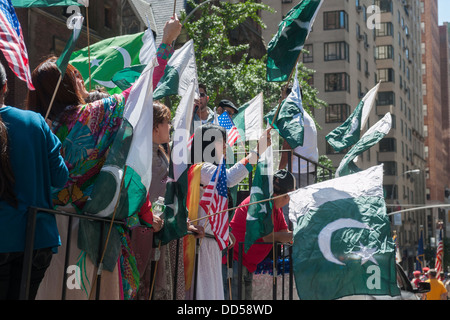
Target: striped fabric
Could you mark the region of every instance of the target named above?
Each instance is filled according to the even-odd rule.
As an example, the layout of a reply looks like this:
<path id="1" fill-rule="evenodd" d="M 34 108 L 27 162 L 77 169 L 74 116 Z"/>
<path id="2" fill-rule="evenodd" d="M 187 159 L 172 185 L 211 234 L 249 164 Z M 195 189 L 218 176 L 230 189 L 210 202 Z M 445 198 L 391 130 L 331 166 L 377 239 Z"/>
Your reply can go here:
<path id="1" fill-rule="evenodd" d="M 228 138 L 227 143 L 231 146 L 235 145 L 234 144 L 240 137 L 238 130 L 234 124 L 232 120 L 226 111 L 225 111 L 218 117 L 218 121 L 219 125 L 226 129 Z"/>
<path id="2" fill-rule="evenodd" d="M 14 9 L 11 3 L 11 0 L 0 0 L 0 49 L 3 53 L 8 63 L 11 70 L 16 74 L 18 78 L 26 82 L 29 90 L 34 90 L 34 87 L 32 83 L 27 51 L 24 41 L 22 31 Z"/>
<path id="3" fill-rule="evenodd" d="M 439 280 L 439 275 L 443 270 L 443 245 L 442 232 L 442 228 L 440 231 L 439 238 L 438 247 L 437 245 L 436 259 L 435 268 L 437 272 L 437 277 Z"/>
<path id="4" fill-rule="evenodd" d="M 228 238 L 229 234 L 228 229 L 229 222 L 228 215 L 228 211 L 217 214 L 215 214 L 228 208 L 227 189 L 227 181 L 225 162 L 223 159 L 217 168 L 200 201 L 200 205 L 209 217 L 209 222 L 212 230 L 215 236 L 220 249 L 221 250 L 225 249 L 228 245 Z"/>

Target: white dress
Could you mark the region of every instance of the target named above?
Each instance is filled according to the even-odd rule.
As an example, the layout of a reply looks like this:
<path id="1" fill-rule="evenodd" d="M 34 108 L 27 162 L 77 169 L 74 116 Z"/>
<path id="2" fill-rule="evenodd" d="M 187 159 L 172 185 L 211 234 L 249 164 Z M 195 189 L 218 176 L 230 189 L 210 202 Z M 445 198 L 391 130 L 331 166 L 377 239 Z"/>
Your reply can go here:
<path id="1" fill-rule="evenodd" d="M 222 251 L 220 251 L 217 242 L 214 237 L 204 237 L 201 241 L 200 249 L 198 259 L 198 273 L 196 285 L 196 300 L 224 300 L 224 295 L 222 275 Z M 243 163 L 239 162 L 227 170 L 227 186 L 232 187 L 236 185 L 246 177 L 249 173 L 246 167 Z M 218 166 L 208 163 L 204 163 L 201 169 L 201 184 L 205 187 L 208 185 L 217 167 Z M 205 212 L 199 205 L 198 218 L 207 216 Z M 187 293 L 186 298 L 193 299 L 193 285 Z M 205 233 L 213 235 L 213 233 L 208 222 L 205 229 Z M 204 188 L 200 189 L 200 199 L 204 192 Z M 200 220 L 203 225 L 209 219 Z"/>

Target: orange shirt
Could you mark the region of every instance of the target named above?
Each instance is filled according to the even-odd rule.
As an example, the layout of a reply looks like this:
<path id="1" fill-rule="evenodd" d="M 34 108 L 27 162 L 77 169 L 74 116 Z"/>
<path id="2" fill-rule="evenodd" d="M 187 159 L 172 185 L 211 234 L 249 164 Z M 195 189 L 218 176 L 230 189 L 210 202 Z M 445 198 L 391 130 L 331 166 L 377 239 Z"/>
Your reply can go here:
<path id="1" fill-rule="evenodd" d="M 430 283 L 431 288 L 429 292 L 427 293 L 426 294 L 426 300 L 439 300 L 441 299 L 441 295 L 447 292 L 447 291 L 445 287 L 442 282 L 436 279 L 431 279 L 424 281 Z"/>

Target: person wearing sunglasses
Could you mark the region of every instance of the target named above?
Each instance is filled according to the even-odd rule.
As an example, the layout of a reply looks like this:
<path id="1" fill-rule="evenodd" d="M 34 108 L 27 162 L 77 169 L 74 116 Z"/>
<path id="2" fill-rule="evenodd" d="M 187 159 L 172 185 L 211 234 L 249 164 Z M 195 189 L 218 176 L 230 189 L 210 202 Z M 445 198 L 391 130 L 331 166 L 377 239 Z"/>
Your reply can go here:
<path id="1" fill-rule="evenodd" d="M 204 124 L 208 123 L 212 123 L 214 120 L 214 112 L 208 107 L 209 97 L 207 94 L 207 90 L 205 84 L 199 84 L 199 94 L 200 94 L 199 98 L 194 100 L 194 112 L 193 119 L 191 127 L 191 134 L 193 134 L 196 128 Z"/>

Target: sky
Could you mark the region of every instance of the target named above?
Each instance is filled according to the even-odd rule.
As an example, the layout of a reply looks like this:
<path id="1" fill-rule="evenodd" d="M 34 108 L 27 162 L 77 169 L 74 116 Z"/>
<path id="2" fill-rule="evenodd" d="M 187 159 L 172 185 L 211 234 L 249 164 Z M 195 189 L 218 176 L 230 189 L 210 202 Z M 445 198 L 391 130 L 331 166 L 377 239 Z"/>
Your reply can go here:
<path id="1" fill-rule="evenodd" d="M 450 0 L 438 0 L 438 4 L 439 20 L 439 25 L 442 25 L 444 21 L 445 22 L 450 22 Z"/>

